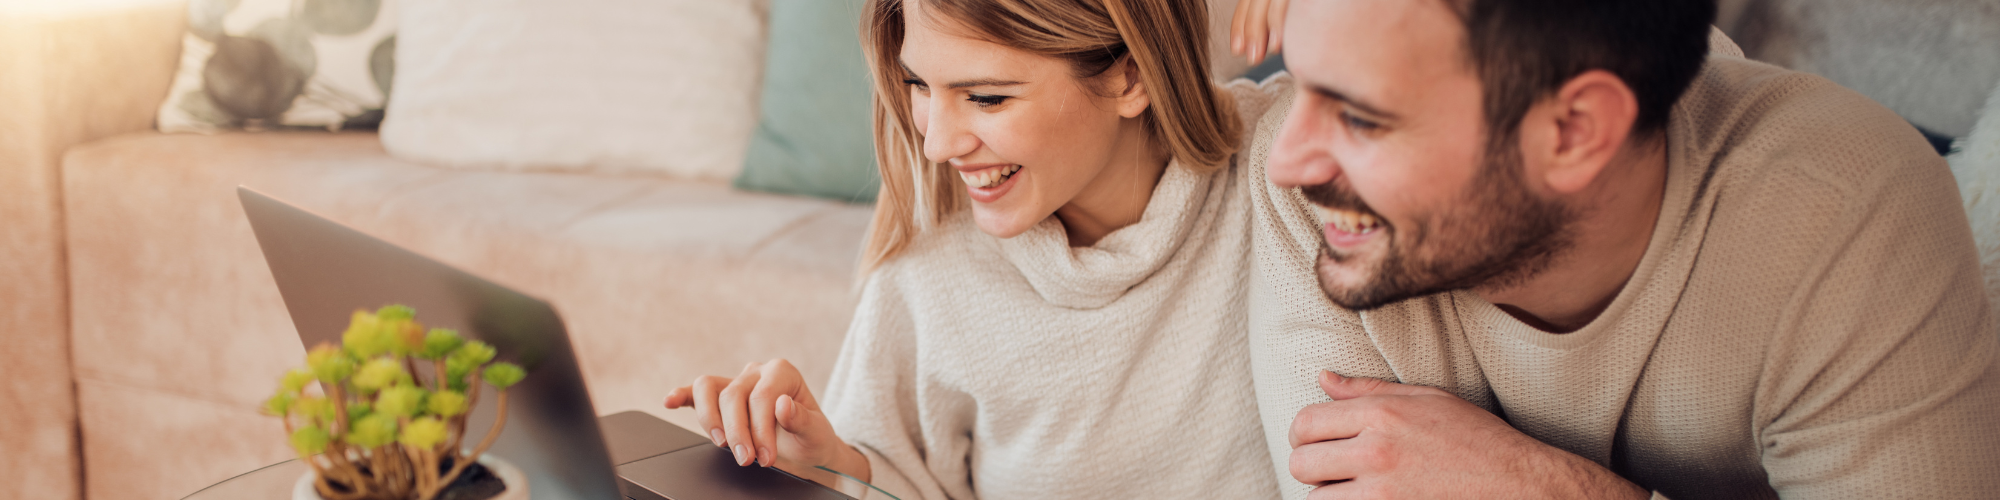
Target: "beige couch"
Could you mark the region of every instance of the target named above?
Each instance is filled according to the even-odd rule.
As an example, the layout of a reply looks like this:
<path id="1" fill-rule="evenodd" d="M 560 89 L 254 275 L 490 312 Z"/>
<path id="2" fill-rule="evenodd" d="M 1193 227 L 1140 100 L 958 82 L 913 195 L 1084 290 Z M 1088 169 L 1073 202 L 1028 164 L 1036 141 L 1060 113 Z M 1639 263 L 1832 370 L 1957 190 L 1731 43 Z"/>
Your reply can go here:
<path id="1" fill-rule="evenodd" d="M 816 382 L 825 378 L 851 315 L 853 270 L 869 207 L 736 191 L 724 184 L 655 178 L 444 170 L 396 160 L 368 133 L 230 133 L 211 136 L 162 134 L 148 130 L 177 62 L 185 5 L 169 3 L 131 9 L 0 21 L 0 180 L 0 264 L 5 342 L 0 358 L 7 380 L 0 397 L 0 499 L 175 499 L 245 471 L 289 458 L 278 422 L 255 411 L 283 371 L 300 362 L 304 353 L 232 190 L 248 185 L 554 303 L 567 320 L 598 412 L 642 410 L 691 426 L 692 415 L 659 407 L 666 390 L 701 374 L 734 374 L 746 360 L 786 357 Z"/>

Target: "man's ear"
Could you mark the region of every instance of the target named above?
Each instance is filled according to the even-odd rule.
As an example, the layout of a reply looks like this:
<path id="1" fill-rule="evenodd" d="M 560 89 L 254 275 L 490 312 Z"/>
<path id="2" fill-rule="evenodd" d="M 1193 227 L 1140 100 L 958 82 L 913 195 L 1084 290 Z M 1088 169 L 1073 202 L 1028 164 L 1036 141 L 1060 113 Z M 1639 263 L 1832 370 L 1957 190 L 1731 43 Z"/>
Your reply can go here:
<path id="1" fill-rule="evenodd" d="M 1136 118 L 1146 111 L 1150 104 L 1150 96 L 1137 67 L 1136 63 L 1131 56 L 1127 55 L 1118 62 L 1111 71 L 1115 71 L 1121 81 L 1113 81 L 1114 89 L 1121 89 L 1117 97 L 1117 113 L 1124 118 Z"/>
<path id="2" fill-rule="evenodd" d="M 1547 98 L 1530 113 L 1531 123 L 1522 124 L 1524 155 L 1537 161 L 1542 168 L 1530 175 L 1539 175 L 1548 188 L 1558 193 L 1575 193 L 1589 186 L 1625 148 L 1638 116 L 1639 108 L 1635 93 L 1619 78 L 1605 70 L 1589 70 L 1571 79 L 1552 96 Z"/>

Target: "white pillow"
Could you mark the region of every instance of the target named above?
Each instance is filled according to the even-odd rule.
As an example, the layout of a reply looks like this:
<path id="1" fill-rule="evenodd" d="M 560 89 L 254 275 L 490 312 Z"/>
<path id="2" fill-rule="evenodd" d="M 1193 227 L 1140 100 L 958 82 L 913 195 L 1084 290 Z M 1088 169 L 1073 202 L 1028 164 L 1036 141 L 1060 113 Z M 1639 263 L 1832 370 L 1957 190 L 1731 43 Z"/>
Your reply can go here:
<path id="1" fill-rule="evenodd" d="M 1955 142 L 1956 151 L 1948 159 L 1960 190 L 1980 253 L 1989 298 L 1996 310 L 2000 312 L 2000 85 L 1996 85 L 1986 103 L 1985 108 L 1969 134 Z"/>
<path id="2" fill-rule="evenodd" d="M 402 7 L 392 96 L 381 131 L 382 144 L 396 157 L 442 166 L 487 169 L 663 174 L 697 179 L 729 179 L 739 171 L 757 115 L 756 104 L 765 35 L 765 3 L 753 0 L 600 0 L 573 2 L 538 0 L 405 0 Z"/>

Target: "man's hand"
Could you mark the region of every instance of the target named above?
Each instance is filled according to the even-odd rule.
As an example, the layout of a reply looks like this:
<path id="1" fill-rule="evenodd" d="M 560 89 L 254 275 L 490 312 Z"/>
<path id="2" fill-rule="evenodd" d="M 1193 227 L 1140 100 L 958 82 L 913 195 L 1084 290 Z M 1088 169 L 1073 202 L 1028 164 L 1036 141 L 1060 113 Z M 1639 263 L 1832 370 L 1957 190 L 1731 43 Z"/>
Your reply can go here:
<path id="1" fill-rule="evenodd" d="M 1348 378 L 1326 371 L 1318 383 L 1334 401 L 1308 406 L 1298 414 L 1291 429 L 1290 473 L 1300 482 L 1318 486 L 1309 497 L 1314 500 L 1344 498 L 1647 498 L 1649 493 L 1591 461 L 1540 442 L 1516 430 L 1491 413 L 1442 390 L 1365 378 Z"/>

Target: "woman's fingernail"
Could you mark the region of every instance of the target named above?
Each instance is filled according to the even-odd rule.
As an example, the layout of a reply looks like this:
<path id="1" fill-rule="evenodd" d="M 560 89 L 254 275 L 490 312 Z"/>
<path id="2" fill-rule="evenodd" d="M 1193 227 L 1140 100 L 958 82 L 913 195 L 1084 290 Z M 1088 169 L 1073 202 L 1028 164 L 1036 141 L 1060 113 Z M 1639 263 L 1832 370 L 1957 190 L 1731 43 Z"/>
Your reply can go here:
<path id="1" fill-rule="evenodd" d="M 712 428 L 710 430 L 710 435 L 714 444 L 719 447 L 724 445 L 724 435 L 720 429 Z"/>
<path id="2" fill-rule="evenodd" d="M 763 467 L 770 467 L 774 459 L 774 455 L 768 447 L 760 447 L 758 453 L 758 460 Z"/>
<path id="3" fill-rule="evenodd" d="M 740 466 L 748 465 L 749 461 L 746 456 L 747 451 L 747 447 L 743 445 L 736 445 L 732 450 L 734 454 L 736 463 Z"/>

